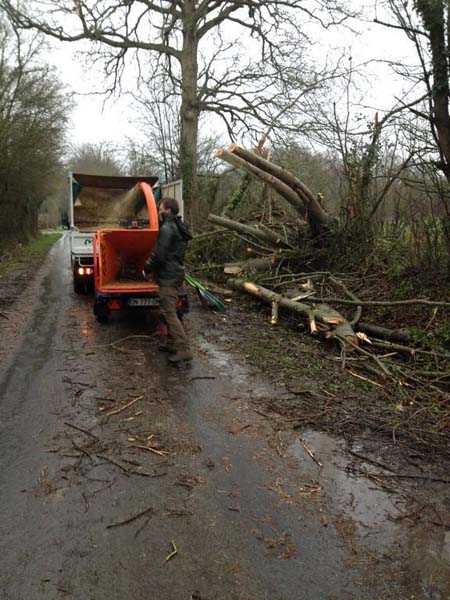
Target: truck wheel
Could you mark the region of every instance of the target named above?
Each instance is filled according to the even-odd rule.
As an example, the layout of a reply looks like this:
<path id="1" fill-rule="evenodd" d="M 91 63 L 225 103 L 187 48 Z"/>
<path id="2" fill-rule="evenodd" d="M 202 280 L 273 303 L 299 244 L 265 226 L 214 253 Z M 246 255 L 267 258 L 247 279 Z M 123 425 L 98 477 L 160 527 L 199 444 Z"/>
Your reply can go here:
<path id="1" fill-rule="evenodd" d="M 79 278 L 75 276 L 74 275 L 73 284 L 73 288 L 75 293 L 77 294 L 81 294 L 85 293 L 85 290 L 84 281 Z"/>
<path id="2" fill-rule="evenodd" d="M 109 315 L 109 311 L 105 303 L 97 303 L 95 304 L 94 305 L 94 313 L 96 317 L 98 322 L 103 324 L 108 322 Z"/>

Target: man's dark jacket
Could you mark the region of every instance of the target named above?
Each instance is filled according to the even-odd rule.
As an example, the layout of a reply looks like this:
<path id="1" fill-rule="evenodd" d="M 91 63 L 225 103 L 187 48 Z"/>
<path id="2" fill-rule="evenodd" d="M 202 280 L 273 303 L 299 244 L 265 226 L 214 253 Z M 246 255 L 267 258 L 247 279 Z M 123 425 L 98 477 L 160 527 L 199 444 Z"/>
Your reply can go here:
<path id="1" fill-rule="evenodd" d="M 185 273 L 183 263 L 187 245 L 192 236 L 187 225 L 183 223 L 180 217 L 173 215 L 167 214 L 163 216 L 163 220 L 159 230 L 156 246 L 153 255 L 145 262 L 144 269 L 145 274 L 154 273 L 157 283 L 162 286 L 177 287 L 181 285 L 184 280 Z"/>

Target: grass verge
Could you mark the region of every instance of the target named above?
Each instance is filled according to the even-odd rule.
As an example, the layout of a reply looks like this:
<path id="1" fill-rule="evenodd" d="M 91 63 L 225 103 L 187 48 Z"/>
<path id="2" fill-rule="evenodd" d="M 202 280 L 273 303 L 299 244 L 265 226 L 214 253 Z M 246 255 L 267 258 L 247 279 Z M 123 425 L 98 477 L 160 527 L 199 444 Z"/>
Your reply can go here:
<path id="1" fill-rule="evenodd" d="M 49 234 L 43 235 L 36 239 L 25 245 L 18 246 L 7 258 L 0 262 L 0 276 L 3 276 L 16 269 L 21 269 L 25 267 L 30 263 L 34 261 L 38 258 L 44 256 L 62 235 L 61 233 L 53 233 Z"/>

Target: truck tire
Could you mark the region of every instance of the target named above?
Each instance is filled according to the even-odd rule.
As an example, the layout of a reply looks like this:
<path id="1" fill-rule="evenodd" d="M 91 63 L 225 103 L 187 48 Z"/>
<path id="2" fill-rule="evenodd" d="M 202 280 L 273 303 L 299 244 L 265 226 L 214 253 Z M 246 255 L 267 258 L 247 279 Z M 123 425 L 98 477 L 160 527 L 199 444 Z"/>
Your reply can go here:
<path id="1" fill-rule="evenodd" d="M 73 288 L 75 293 L 78 294 L 84 294 L 85 292 L 85 288 L 84 281 L 76 276 L 74 274 L 73 283 Z"/>
<path id="2" fill-rule="evenodd" d="M 94 304 L 94 313 L 98 322 L 102 324 L 104 324 L 108 322 L 109 316 L 109 311 L 107 307 L 104 303 L 99 302 Z"/>

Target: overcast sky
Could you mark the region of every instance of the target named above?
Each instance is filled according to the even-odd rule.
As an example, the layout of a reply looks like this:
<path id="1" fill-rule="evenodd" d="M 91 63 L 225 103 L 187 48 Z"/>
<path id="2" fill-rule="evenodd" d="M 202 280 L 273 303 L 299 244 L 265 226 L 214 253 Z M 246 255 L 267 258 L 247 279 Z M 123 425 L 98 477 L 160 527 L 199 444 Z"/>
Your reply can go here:
<path id="1" fill-rule="evenodd" d="M 135 124 L 136 115 L 127 96 L 107 99 L 101 96 L 89 95 L 93 90 L 102 88 L 103 75 L 100 67 L 90 66 L 88 69 L 76 55 L 79 44 L 57 44 L 52 42 L 53 48 L 49 54 L 49 61 L 58 69 L 61 79 L 74 93 L 76 107 L 73 112 L 69 132 L 70 138 L 76 143 L 108 141 L 117 144 L 125 143 L 127 137 L 142 137 Z M 378 10 L 378 16 L 385 16 L 376 2 L 365 0 L 351 0 L 351 4 L 358 7 L 363 3 L 370 6 L 367 23 L 353 23 L 360 32 L 356 37 L 351 31 L 329 30 L 325 32 L 316 27 L 312 29 L 313 37 L 317 42 L 311 53 L 319 60 L 333 48 L 351 48 L 354 64 L 376 57 L 381 59 L 400 58 L 412 55 L 411 50 L 404 34 L 398 31 L 381 27 L 370 22 Z M 369 105 L 379 108 L 392 106 L 392 94 L 401 92 L 389 77 L 385 67 L 372 66 L 373 74 L 367 87 L 366 100 Z"/>
<path id="2" fill-rule="evenodd" d="M 93 91 L 101 89 L 103 77 L 100 67 L 96 68 L 92 66 L 89 69 L 77 55 L 77 47 L 73 44 L 58 44 L 52 43 L 53 48 L 49 56 L 49 62 L 57 68 L 60 78 L 69 89 L 73 91 L 75 104 L 69 128 L 69 137 L 76 143 L 108 141 L 116 143 L 122 141 L 131 133 L 133 114 L 126 98 L 114 98 L 108 100 L 105 96 L 93 95 Z"/>

